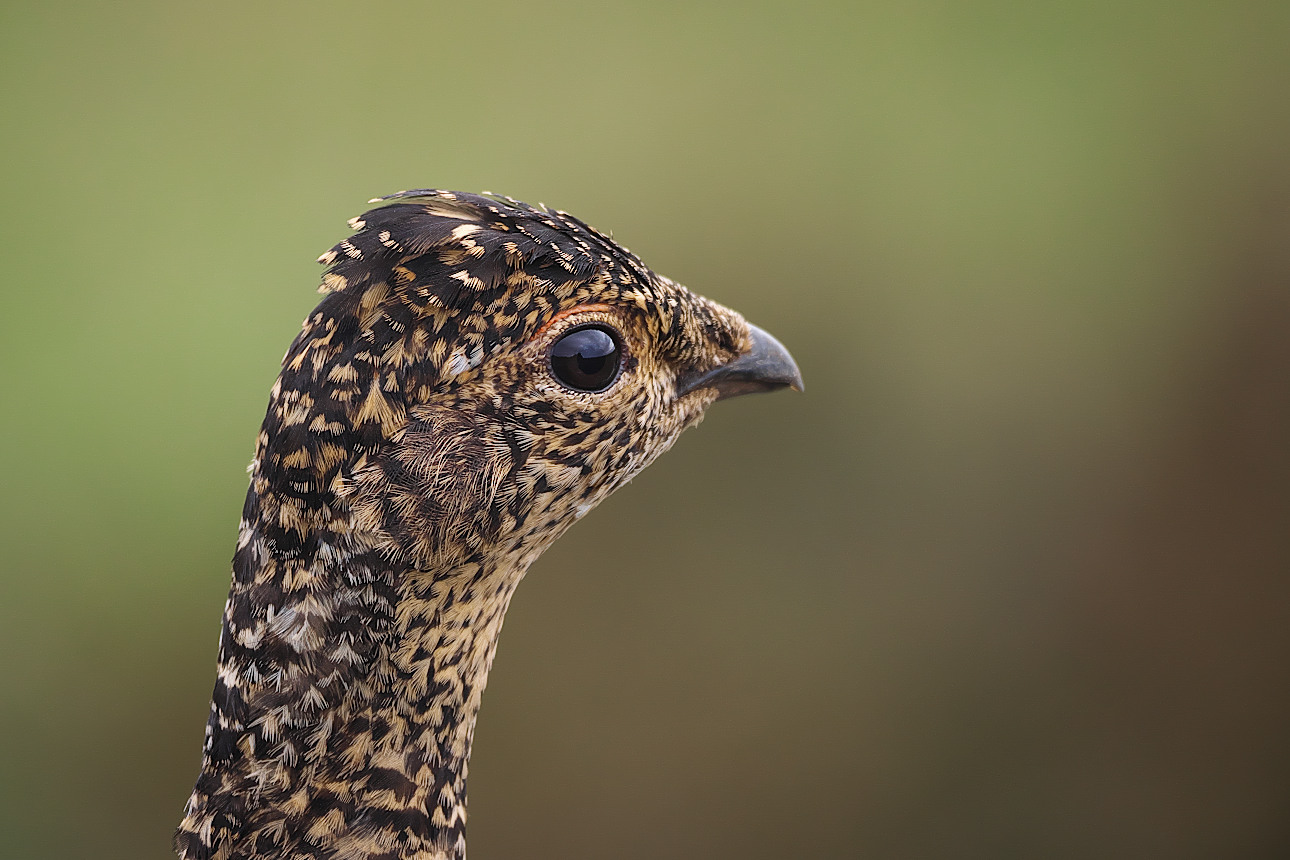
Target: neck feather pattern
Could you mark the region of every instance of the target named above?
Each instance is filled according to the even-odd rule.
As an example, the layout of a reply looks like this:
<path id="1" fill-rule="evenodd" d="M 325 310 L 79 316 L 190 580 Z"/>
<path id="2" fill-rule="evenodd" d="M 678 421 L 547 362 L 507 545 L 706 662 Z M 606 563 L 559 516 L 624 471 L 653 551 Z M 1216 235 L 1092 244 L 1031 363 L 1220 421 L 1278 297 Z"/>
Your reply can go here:
<path id="1" fill-rule="evenodd" d="M 353 526 L 355 511 L 343 504 L 310 531 L 310 553 L 284 552 L 271 536 L 284 510 L 252 489 L 234 563 L 235 578 L 224 616 L 218 674 L 199 779 L 177 839 L 184 857 L 251 858 L 305 855 L 353 858 L 462 858 L 465 852 L 466 773 L 475 721 L 509 597 L 532 558 L 517 554 L 459 559 L 434 571 L 420 570 Z"/>

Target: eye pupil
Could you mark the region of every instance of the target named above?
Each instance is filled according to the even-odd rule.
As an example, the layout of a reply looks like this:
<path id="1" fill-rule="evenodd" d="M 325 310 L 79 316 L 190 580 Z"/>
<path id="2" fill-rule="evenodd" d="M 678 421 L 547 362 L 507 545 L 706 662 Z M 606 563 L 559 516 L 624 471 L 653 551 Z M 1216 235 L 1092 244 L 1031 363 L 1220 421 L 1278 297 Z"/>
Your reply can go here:
<path id="1" fill-rule="evenodd" d="M 574 390 L 586 392 L 598 392 L 607 389 L 616 379 L 621 361 L 621 348 L 617 339 L 605 326 L 589 326 L 576 329 L 564 335 L 551 347 L 550 360 L 552 373 L 563 385 Z"/>

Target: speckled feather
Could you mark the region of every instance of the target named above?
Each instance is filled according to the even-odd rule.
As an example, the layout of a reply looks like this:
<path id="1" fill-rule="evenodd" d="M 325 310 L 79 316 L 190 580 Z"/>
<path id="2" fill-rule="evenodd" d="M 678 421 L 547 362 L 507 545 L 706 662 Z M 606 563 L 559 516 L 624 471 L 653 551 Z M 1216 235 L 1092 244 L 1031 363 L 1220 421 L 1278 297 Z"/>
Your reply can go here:
<path id="1" fill-rule="evenodd" d="M 323 298 L 286 354 L 258 440 L 236 550 L 201 770 L 175 841 L 186 860 L 464 858 L 467 764 L 475 718 L 509 597 L 531 562 L 574 521 L 668 448 L 717 396 L 710 390 L 677 396 L 676 379 L 719 365 L 748 348 L 749 328 L 740 316 L 652 272 L 624 248 L 567 214 L 533 208 L 509 199 L 429 190 L 397 194 L 351 223 L 356 233 L 324 255 Z M 552 379 L 545 351 L 559 334 L 587 321 L 608 323 L 623 334 L 623 378 L 602 396 L 568 391 Z"/>

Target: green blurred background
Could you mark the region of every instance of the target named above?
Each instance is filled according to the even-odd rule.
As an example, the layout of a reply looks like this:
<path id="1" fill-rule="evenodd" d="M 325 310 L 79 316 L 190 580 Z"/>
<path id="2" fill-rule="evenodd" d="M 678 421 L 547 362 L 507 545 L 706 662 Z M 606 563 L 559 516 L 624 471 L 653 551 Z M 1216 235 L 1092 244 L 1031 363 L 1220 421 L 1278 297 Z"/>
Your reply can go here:
<path id="1" fill-rule="evenodd" d="M 513 604 L 481 716 L 471 774 L 471 858 L 1290 857 L 1290 3 L 1272 2 L 1013 3 L 227 3 L 5 4 L 0 20 L 4 136 L 0 625 L 0 854 L 7 858 L 163 858 L 197 767 L 246 466 L 279 358 L 316 298 L 317 257 L 373 195 L 422 186 L 495 191 L 568 210 L 617 236 L 651 265 L 773 330 L 799 357 L 809 392 L 722 403 L 666 457 L 574 529 L 535 565 Z"/>

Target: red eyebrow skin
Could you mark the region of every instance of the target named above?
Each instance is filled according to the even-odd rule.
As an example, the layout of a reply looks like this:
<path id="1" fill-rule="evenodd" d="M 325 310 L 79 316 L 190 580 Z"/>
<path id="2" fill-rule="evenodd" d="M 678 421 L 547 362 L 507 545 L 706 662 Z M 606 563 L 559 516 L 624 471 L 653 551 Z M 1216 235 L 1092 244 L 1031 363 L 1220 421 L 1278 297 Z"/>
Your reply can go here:
<path id="1" fill-rule="evenodd" d="M 535 333 L 534 337 L 539 337 L 554 324 L 567 317 L 574 314 L 586 312 L 612 312 L 614 309 L 611 305 L 602 303 L 596 303 L 576 306 L 559 312 L 549 320 Z"/>

